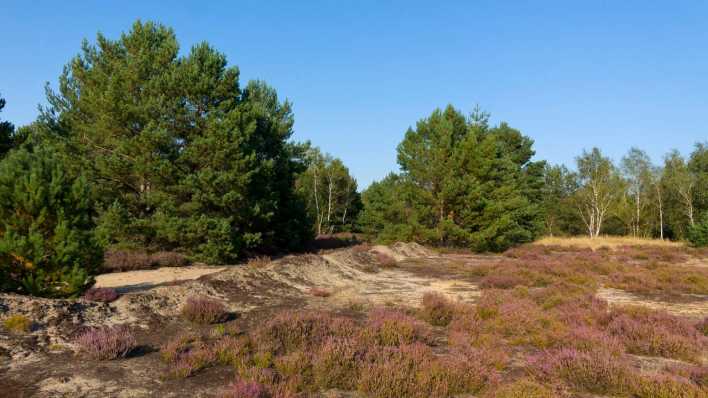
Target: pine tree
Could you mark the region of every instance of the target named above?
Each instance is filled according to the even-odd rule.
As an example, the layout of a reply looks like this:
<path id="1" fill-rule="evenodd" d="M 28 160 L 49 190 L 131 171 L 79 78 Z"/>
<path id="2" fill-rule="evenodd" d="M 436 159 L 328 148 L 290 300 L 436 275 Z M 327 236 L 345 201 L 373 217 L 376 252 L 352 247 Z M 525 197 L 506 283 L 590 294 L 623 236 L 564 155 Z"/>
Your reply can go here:
<path id="1" fill-rule="evenodd" d="M 58 137 L 66 137 L 65 156 L 79 161 L 95 188 L 94 192 L 100 205 L 99 230 L 104 243 L 141 246 L 150 249 L 177 249 L 209 262 L 228 262 L 247 251 L 272 247 L 298 248 L 311 236 L 303 204 L 294 191 L 295 179 L 300 167 L 293 159 L 288 141 L 292 134 L 293 118 L 290 103 L 280 101 L 275 91 L 262 82 L 252 82 L 240 88 L 238 68 L 227 66 L 226 57 L 205 43 L 197 44 L 182 58 L 173 30 L 158 24 L 136 22 L 130 31 L 114 41 L 98 34 L 96 46 L 84 43 L 81 54 L 72 60 L 61 77 L 58 93 L 49 93 L 50 108 L 43 114 L 42 121 Z"/>
<path id="2" fill-rule="evenodd" d="M 88 184 L 82 176 L 74 177 L 67 174 L 63 165 L 50 148 L 36 148 L 33 153 L 23 148 L 11 152 L 0 164 L 0 238 L 0 290 L 50 297 L 76 296 L 93 283 L 93 277 L 101 263 L 103 254 L 93 235 L 93 208 Z"/>
<path id="3" fill-rule="evenodd" d="M 504 123 L 492 128 L 488 122 L 488 115 L 476 109 L 468 119 L 451 106 L 443 110 L 435 110 L 430 117 L 418 122 L 415 129 L 409 129 L 398 148 L 398 160 L 402 170 L 401 176 L 390 176 L 382 183 L 372 185 L 363 196 L 364 210 L 361 221 L 366 230 L 375 232 L 381 239 L 412 239 L 436 245 L 461 245 L 484 251 L 499 251 L 516 244 L 531 241 L 542 228 L 540 203 L 544 163 L 530 161 L 533 154 L 532 141 Z"/>
<path id="4" fill-rule="evenodd" d="M 14 128 L 13 124 L 7 121 L 0 121 L 0 160 L 4 157 L 7 152 L 15 146 L 15 142 L 13 134 L 14 132 Z M 0 96 L 0 113 L 5 106 L 6 101 Z"/>

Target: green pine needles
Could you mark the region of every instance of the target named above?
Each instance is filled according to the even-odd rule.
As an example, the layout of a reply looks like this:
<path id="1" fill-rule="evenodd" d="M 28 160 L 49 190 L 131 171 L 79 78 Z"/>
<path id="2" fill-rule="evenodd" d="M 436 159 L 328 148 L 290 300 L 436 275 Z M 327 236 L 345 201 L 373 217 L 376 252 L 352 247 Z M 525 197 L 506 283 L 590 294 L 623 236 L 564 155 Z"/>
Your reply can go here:
<path id="1" fill-rule="evenodd" d="M 10 152 L 0 163 L 0 290 L 49 297 L 74 297 L 93 284 L 92 276 L 101 264 L 103 253 L 93 236 L 93 206 L 87 181 L 83 176 L 74 177 L 67 174 L 63 165 L 50 150 L 40 149 L 33 152 L 23 149 L 18 149 Z"/>

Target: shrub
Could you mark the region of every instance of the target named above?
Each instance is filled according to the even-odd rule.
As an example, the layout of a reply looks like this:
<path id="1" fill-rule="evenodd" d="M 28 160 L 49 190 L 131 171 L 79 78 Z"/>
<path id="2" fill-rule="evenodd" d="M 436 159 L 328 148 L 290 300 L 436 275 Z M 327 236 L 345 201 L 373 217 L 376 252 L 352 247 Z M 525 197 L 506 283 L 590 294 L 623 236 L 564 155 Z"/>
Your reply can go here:
<path id="1" fill-rule="evenodd" d="M 257 382 L 240 380 L 228 386 L 226 390 L 222 391 L 219 395 L 220 398 L 271 398 L 271 395 L 265 386 Z"/>
<path id="2" fill-rule="evenodd" d="M 201 324 L 205 324 L 216 323 L 224 321 L 227 315 L 227 311 L 225 305 L 221 302 L 207 297 L 200 296 L 196 297 L 189 297 L 183 307 L 181 313 L 187 320 Z"/>
<path id="3" fill-rule="evenodd" d="M 106 360 L 122 358 L 128 355 L 136 346 L 136 340 L 133 333 L 127 325 L 116 325 L 91 328 L 78 335 L 75 341 L 80 351 L 93 359 L 100 360 Z"/>
<path id="4" fill-rule="evenodd" d="M 536 382 L 531 379 L 524 378 L 501 386 L 496 389 L 490 391 L 485 397 L 490 398 L 555 398 L 559 396 L 557 391 Z"/>
<path id="5" fill-rule="evenodd" d="M 627 348 L 628 352 L 636 354 L 688 360 L 697 360 L 706 346 L 706 338 L 699 333 L 691 323 L 687 320 L 661 312 L 638 308 L 625 308 L 614 311 L 608 326 L 608 331 L 619 338 Z"/>
<path id="6" fill-rule="evenodd" d="M 482 279 L 480 283 L 480 287 L 487 289 L 495 288 L 502 289 L 510 289 L 525 282 L 520 276 L 510 275 L 497 274 L 486 276 Z"/>
<path id="7" fill-rule="evenodd" d="M 213 349 L 216 360 L 220 363 L 233 366 L 237 368 L 244 366 L 247 362 L 249 358 L 250 346 L 247 337 L 240 337 L 226 336 L 221 338 L 214 344 Z"/>
<path id="8" fill-rule="evenodd" d="M 703 334 L 703 335 L 708 337 L 708 317 L 705 317 L 704 319 L 696 324 L 696 329 Z"/>
<path id="9" fill-rule="evenodd" d="M 17 314 L 8 317 L 3 321 L 3 325 L 5 329 L 12 333 L 29 333 L 32 328 L 32 321 L 24 315 Z"/>
<path id="10" fill-rule="evenodd" d="M 160 356 L 162 360 L 169 363 L 176 361 L 179 356 L 180 355 L 188 351 L 194 342 L 198 341 L 198 337 L 190 333 L 185 333 L 174 337 L 160 347 Z"/>
<path id="11" fill-rule="evenodd" d="M 659 374 L 648 377 L 643 377 L 639 379 L 633 393 L 633 397 L 640 398 L 699 398 L 706 397 L 708 393 L 708 389 L 699 387 L 691 383 L 691 381 L 683 378 L 669 375 L 663 375 Z"/>
<path id="12" fill-rule="evenodd" d="M 624 395 L 631 392 L 634 376 L 628 364 L 623 360 L 604 351 L 590 351 L 584 352 L 568 348 L 553 351 L 547 351 L 529 358 L 529 371 L 542 380 L 551 381 L 562 380 L 578 389 L 597 394 L 611 394 Z"/>
<path id="13" fill-rule="evenodd" d="M 363 336 L 374 343 L 389 346 L 396 346 L 418 342 L 425 342 L 430 340 L 431 335 L 431 331 L 428 325 L 399 310 L 384 308 L 378 308 L 371 311 L 368 316 L 368 321 L 363 332 Z"/>
<path id="14" fill-rule="evenodd" d="M 116 300 L 119 296 L 116 290 L 111 288 L 90 288 L 84 293 L 83 298 L 89 301 L 95 301 L 109 303 Z"/>
<path id="15" fill-rule="evenodd" d="M 120 272 L 138 270 L 149 269 L 154 268 L 154 263 L 150 255 L 143 251 L 129 250 L 110 250 L 105 252 L 103 267 L 104 272 Z"/>
<path id="16" fill-rule="evenodd" d="M 0 290 L 46 297 L 77 297 L 94 283 L 93 277 L 101 265 L 103 253 L 94 233 L 94 211 L 91 190 L 84 177 L 69 175 L 68 169 L 49 148 L 34 147 L 34 153 L 23 149 L 12 150 L 0 163 L 0 231 Z"/>
<path id="17" fill-rule="evenodd" d="M 160 251 L 150 255 L 150 259 L 153 265 L 160 267 L 180 267 L 189 265 L 190 263 L 189 259 L 185 256 L 183 254 L 172 251 Z"/>
<path id="18" fill-rule="evenodd" d="M 420 343 L 397 347 L 380 347 L 369 352 L 361 369 L 361 374 L 358 381 L 358 390 L 370 396 L 379 398 L 418 397 L 446 397 L 468 392 L 476 392 L 491 382 L 496 380 L 495 373 L 491 373 L 482 367 L 476 366 L 463 355 L 445 356 L 437 359 L 430 348 Z"/>
<path id="19" fill-rule="evenodd" d="M 255 268 L 261 268 L 266 266 L 271 263 L 271 258 L 266 256 L 259 256 L 251 258 L 247 261 L 247 266 Z"/>
<path id="20" fill-rule="evenodd" d="M 376 252 L 375 256 L 376 260 L 379 265 L 380 266 L 386 268 L 396 267 L 397 263 L 397 261 L 391 256 L 385 253 L 377 252 Z"/>
<path id="21" fill-rule="evenodd" d="M 335 317 L 328 313 L 315 311 L 303 312 L 285 312 L 277 313 L 273 318 L 255 330 L 252 334 L 252 339 L 261 351 L 266 351 L 278 354 L 283 354 L 294 351 L 307 350 L 322 344 L 327 337 L 343 337 L 352 336 L 356 329 L 355 324 L 349 318 Z"/>
<path id="22" fill-rule="evenodd" d="M 337 388 L 347 390 L 351 390 L 355 389 L 358 378 L 359 364 L 366 351 L 359 341 L 354 338 L 335 338 L 329 337 L 322 345 L 320 349 L 313 359 L 313 370 L 315 383 L 322 388 Z"/>
<path id="23" fill-rule="evenodd" d="M 238 381 L 238 382 L 231 384 L 226 391 L 222 392 L 218 397 L 225 398 L 270 398 L 271 396 L 266 387 L 258 383 L 254 382 Z"/>
<path id="24" fill-rule="evenodd" d="M 689 228 L 688 233 L 688 239 L 694 247 L 704 247 L 708 246 L 708 212 L 705 212 L 699 221 Z"/>
<path id="25" fill-rule="evenodd" d="M 314 386 L 313 381 L 313 372 L 311 356 L 303 351 L 295 351 L 283 356 L 277 357 L 274 361 L 274 367 L 282 378 L 290 381 L 290 386 L 297 390 L 313 390 Z"/>
<path id="26" fill-rule="evenodd" d="M 309 289 L 309 293 L 314 296 L 317 297 L 328 297 L 332 294 L 329 290 L 321 288 L 314 287 Z"/>
<path id="27" fill-rule="evenodd" d="M 185 352 L 178 354 L 176 358 L 170 363 L 170 367 L 168 370 L 168 376 L 175 378 L 185 378 L 191 376 L 200 370 L 212 365 L 216 362 L 215 352 L 205 345 L 203 344 L 198 344 Z"/>
<path id="28" fill-rule="evenodd" d="M 422 311 L 423 318 L 428 321 L 431 325 L 438 326 L 447 326 L 452 320 L 456 310 L 455 304 L 440 293 L 429 292 L 429 293 L 424 294 L 422 301 L 423 310 Z"/>

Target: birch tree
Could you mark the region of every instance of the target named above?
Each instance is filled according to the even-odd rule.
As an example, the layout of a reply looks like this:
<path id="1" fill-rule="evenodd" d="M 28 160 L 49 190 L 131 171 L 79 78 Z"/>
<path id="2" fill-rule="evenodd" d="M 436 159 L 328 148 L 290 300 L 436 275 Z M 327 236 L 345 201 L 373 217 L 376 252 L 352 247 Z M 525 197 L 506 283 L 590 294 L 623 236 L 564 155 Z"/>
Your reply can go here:
<path id="1" fill-rule="evenodd" d="M 612 203 L 618 194 L 619 177 L 615 167 L 610 159 L 603 156 L 598 148 L 593 148 L 590 152 L 584 151 L 582 155 L 576 158 L 580 187 L 576 195 L 576 202 L 579 213 L 586 227 L 587 232 L 590 238 L 594 238 L 600 235 L 605 218 Z"/>

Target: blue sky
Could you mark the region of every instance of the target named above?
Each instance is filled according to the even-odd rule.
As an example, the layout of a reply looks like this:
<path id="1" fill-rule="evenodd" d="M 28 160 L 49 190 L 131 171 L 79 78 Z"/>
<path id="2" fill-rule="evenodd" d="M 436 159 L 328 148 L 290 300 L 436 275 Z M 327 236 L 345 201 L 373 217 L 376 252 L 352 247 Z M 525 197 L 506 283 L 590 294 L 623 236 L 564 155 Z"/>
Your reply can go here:
<path id="1" fill-rule="evenodd" d="M 227 55 L 230 63 L 240 68 L 242 79 L 264 79 L 294 103 L 296 140 L 309 139 L 324 150 L 343 159 L 363 187 L 396 169 L 396 147 L 408 126 L 448 103 L 468 112 L 477 104 L 492 114 L 493 122 L 506 121 L 534 139 L 538 158 L 570 165 L 583 148 L 597 146 L 617 160 L 633 145 L 645 149 L 656 162 L 672 147 L 688 154 L 695 142 L 708 140 L 708 2 L 702 1 L 557 1 L 462 1 L 458 2 L 376 1 L 202 1 L 196 2 L 120 1 L 1 1 L 0 8 L 0 92 L 8 103 L 0 117 L 22 125 L 36 118 L 38 104 L 44 103 L 44 83 L 55 84 L 64 64 L 79 51 L 82 38 L 93 40 L 98 31 L 115 38 L 137 19 L 158 21 L 174 28 L 184 52 L 199 41 L 207 41 Z"/>

